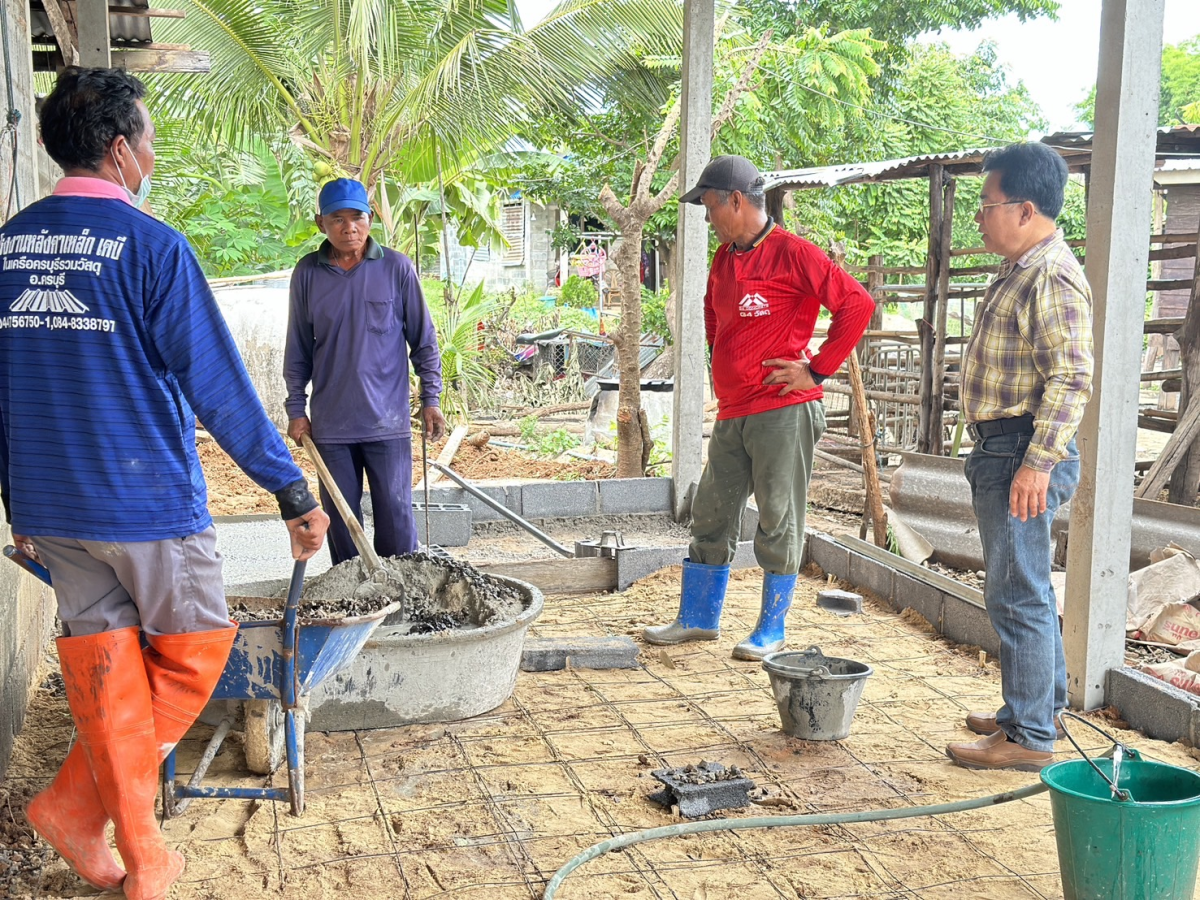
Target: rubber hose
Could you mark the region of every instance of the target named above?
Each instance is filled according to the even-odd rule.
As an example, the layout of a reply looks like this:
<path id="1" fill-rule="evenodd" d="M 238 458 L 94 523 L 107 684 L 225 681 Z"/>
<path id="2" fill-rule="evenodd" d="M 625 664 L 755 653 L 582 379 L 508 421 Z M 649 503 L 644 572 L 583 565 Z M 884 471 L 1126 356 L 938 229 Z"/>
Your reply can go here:
<path id="1" fill-rule="evenodd" d="M 706 820 L 644 830 L 614 837 L 593 845 L 570 860 L 555 873 L 545 889 L 543 900 L 551 900 L 566 877 L 581 865 L 606 853 L 644 842 L 665 838 L 714 831 L 737 831 L 746 829 L 857 823 L 937 815 L 982 808 L 1029 797 L 1048 790 L 1047 786 L 1039 782 L 1016 790 L 977 799 L 928 806 L 834 814 L 809 814 L 805 815 Z"/>

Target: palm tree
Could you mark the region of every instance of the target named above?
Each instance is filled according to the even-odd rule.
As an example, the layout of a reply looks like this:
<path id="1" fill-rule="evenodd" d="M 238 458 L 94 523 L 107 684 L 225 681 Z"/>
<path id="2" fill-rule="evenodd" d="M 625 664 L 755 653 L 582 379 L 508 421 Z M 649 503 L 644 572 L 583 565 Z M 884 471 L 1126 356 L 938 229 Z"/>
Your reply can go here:
<path id="1" fill-rule="evenodd" d="M 566 0 L 535 26 L 526 30 L 510 0 L 182 0 L 188 17 L 163 23 L 163 38 L 210 49 L 214 68 L 208 76 L 157 76 L 157 102 L 190 119 L 206 132 L 238 146 L 258 136 L 284 133 L 335 169 L 359 178 L 372 190 L 385 171 L 409 185 L 432 182 L 442 173 L 448 178 L 482 156 L 500 149 L 525 123 L 554 110 L 573 115 L 598 99 L 598 81 L 638 68 L 645 53 L 678 53 L 682 32 L 681 0 Z"/>

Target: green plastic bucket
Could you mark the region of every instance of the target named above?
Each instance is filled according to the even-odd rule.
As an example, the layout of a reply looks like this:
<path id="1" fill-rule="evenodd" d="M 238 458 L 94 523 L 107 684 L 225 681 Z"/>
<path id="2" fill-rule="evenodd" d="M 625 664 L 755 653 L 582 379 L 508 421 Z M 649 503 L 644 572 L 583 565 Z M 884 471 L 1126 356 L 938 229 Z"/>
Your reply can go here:
<path id="1" fill-rule="evenodd" d="M 1112 759 L 1099 758 L 1063 761 L 1042 769 L 1041 779 L 1049 788 L 1065 900 L 1192 900 L 1200 857 L 1200 774 L 1187 769 L 1139 759 L 1126 759 L 1120 764 L 1118 787 L 1129 792 L 1133 801 L 1114 801 L 1108 779 L 1112 779 Z M 1092 762 L 1102 770 L 1104 778 L 1092 768 Z"/>

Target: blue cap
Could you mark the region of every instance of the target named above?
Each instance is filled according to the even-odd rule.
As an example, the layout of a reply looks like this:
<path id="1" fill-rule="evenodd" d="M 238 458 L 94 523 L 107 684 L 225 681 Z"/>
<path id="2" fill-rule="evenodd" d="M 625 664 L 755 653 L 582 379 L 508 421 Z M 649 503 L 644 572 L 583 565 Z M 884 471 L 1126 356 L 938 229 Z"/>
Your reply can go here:
<path id="1" fill-rule="evenodd" d="M 320 216 L 328 215 L 342 209 L 354 209 L 369 213 L 371 212 L 366 189 L 360 182 L 347 178 L 339 178 L 326 183 L 319 192 L 318 205 Z"/>

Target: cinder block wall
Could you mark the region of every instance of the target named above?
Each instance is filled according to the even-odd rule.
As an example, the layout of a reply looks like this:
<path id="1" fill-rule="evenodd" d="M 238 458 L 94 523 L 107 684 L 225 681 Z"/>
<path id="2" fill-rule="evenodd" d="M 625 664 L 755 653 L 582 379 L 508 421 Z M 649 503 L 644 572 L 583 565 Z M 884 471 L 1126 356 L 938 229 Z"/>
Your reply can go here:
<path id="1" fill-rule="evenodd" d="M 55 608 L 53 592 L 10 562 L 3 560 L 0 564 L 0 606 L 4 611 L 0 616 L 0 747 L 0 779 L 4 776 L 11 754 L 14 741 L 24 722 L 26 709 L 39 667 L 55 625 Z M 1 526 L 0 540 L 4 544 L 11 543 L 11 533 L 7 526 Z"/>

